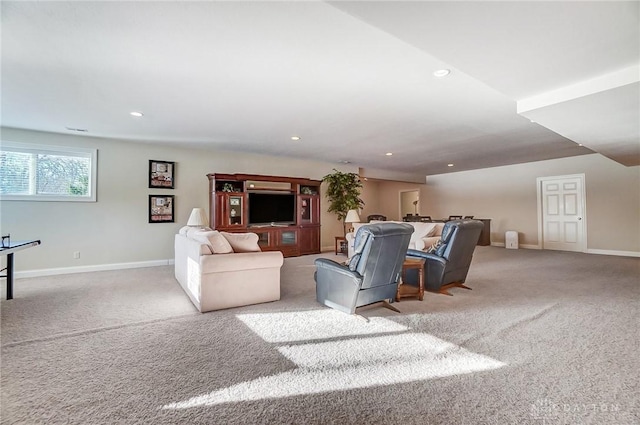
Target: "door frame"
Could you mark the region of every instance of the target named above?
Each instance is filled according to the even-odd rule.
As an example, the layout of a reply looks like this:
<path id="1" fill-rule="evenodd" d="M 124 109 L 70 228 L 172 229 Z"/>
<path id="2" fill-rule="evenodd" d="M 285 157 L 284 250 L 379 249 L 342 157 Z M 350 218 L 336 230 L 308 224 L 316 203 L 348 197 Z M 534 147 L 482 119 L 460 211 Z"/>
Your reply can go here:
<path id="1" fill-rule="evenodd" d="M 580 220 L 582 227 L 582 245 L 580 251 L 573 251 L 586 253 L 588 244 L 587 241 L 587 221 L 586 198 L 586 193 L 585 174 L 581 173 L 577 174 L 554 176 L 539 177 L 536 179 L 537 193 L 537 205 L 538 227 L 538 241 L 537 248 L 542 250 L 544 245 L 543 238 L 544 237 L 543 230 L 544 227 L 543 218 L 544 213 L 542 207 L 542 184 L 546 181 L 576 178 L 580 180 L 581 188 L 581 198 L 582 220 Z"/>
<path id="2" fill-rule="evenodd" d="M 403 220 L 402 211 L 402 194 L 404 193 L 413 192 L 417 192 L 418 194 L 418 199 L 420 202 L 420 190 L 419 188 L 415 188 L 413 189 L 405 189 L 399 190 L 398 197 L 398 206 L 399 220 Z M 420 208 L 418 208 L 418 215 L 420 215 Z"/>

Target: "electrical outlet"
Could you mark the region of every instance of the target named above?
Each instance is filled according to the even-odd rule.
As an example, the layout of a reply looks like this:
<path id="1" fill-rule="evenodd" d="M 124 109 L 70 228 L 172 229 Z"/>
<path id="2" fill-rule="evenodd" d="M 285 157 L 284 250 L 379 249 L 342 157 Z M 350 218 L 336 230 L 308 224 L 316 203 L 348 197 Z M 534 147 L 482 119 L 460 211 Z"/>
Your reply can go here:
<path id="1" fill-rule="evenodd" d="M 75 251 L 73 254 L 73 258 L 75 259 L 79 259 L 80 257 L 80 251 Z"/>

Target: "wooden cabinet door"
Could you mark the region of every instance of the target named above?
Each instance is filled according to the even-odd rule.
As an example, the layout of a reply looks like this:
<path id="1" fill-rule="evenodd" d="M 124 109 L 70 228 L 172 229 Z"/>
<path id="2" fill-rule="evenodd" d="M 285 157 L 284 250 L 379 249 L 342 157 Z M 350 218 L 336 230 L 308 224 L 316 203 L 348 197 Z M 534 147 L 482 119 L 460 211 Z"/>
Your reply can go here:
<path id="1" fill-rule="evenodd" d="M 246 227 L 246 196 L 244 193 L 228 192 L 216 192 L 216 228 L 230 229 L 237 228 L 242 228 Z"/>
<path id="2" fill-rule="evenodd" d="M 225 223 L 224 216 L 225 218 L 226 193 L 216 193 L 215 196 L 216 201 L 215 204 L 215 221 L 214 226 L 213 224 L 214 229 L 225 228 Z"/>
<path id="3" fill-rule="evenodd" d="M 300 238 L 299 242 L 300 250 L 300 254 L 304 255 L 307 254 L 314 254 L 320 252 L 320 227 L 302 227 L 299 232 Z"/>
<path id="4" fill-rule="evenodd" d="M 302 225 L 313 224 L 319 224 L 320 222 L 319 195 L 299 195 L 298 200 L 298 210 L 299 214 L 298 219 L 298 224 Z"/>

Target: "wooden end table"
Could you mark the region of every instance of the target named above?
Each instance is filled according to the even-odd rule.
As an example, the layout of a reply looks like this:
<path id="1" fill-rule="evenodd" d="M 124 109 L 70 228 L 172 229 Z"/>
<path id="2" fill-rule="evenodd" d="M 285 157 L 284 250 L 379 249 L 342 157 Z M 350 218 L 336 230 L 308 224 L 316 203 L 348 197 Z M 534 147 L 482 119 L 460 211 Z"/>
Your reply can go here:
<path id="1" fill-rule="evenodd" d="M 417 288 L 411 285 L 405 283 L 399 284 L 396 296 L 396 301 L 400 302 L 400 298 L 417 297 L 421 302 L 424 297 L 424 267 L 426 260 L 423 258 L 405 258 L 402 268 L 402 279 L 404 283 L 406 271 L 410 269 L 418 269 L 418 279 L 419 285 Z"/>
<path id="2" fill-rule="evenodd" d="M 348 249 L 346 239 L 344 236 L 336 236 L 335 239 L 335 255 L 342 254 L 348 255 Z"/>

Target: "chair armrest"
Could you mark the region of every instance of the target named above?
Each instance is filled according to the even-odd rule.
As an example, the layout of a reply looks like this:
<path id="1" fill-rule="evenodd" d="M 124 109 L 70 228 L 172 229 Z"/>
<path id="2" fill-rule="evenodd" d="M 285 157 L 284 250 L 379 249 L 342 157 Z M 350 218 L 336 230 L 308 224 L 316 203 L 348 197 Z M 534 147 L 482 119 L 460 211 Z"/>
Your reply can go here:
<path id="1" fill-rule="evenodd" d="M 319 303 L 337 309 L 346 313 L 353 314 L 355 310 L 359 292 L 362 284 L 363 278 L 359 273 L 349 270 L 349 268 L 329 259 L 316 259 L 315 264 L 317 269 L 314 277 L 316 282 L 316 298 Z"/>
<path id="2" fill-rule="evenodd" d="M 421 258 L 424 259 L 428 261 L 434 261 L 444 264 L 442 265 L 446 264 L 446 259 L 444 259 L 444 258 L 431 253 L 427 253 L 423 251 L 421 251 L 409 249 L 407 252 L 407 257 Z"/>
<path id="3" fill-rule="evenodd" d="M 316 282 L 328 280 L 339 282 L 339 284 L 348 284 L 359 288 L 362 281 L 362 277 L 359 273 L 352 271 L 346 266 L 340 264 L 332 260 L 324 258 L 315 259 L 315 264 L 317 269 L 316 274 Z"/>

